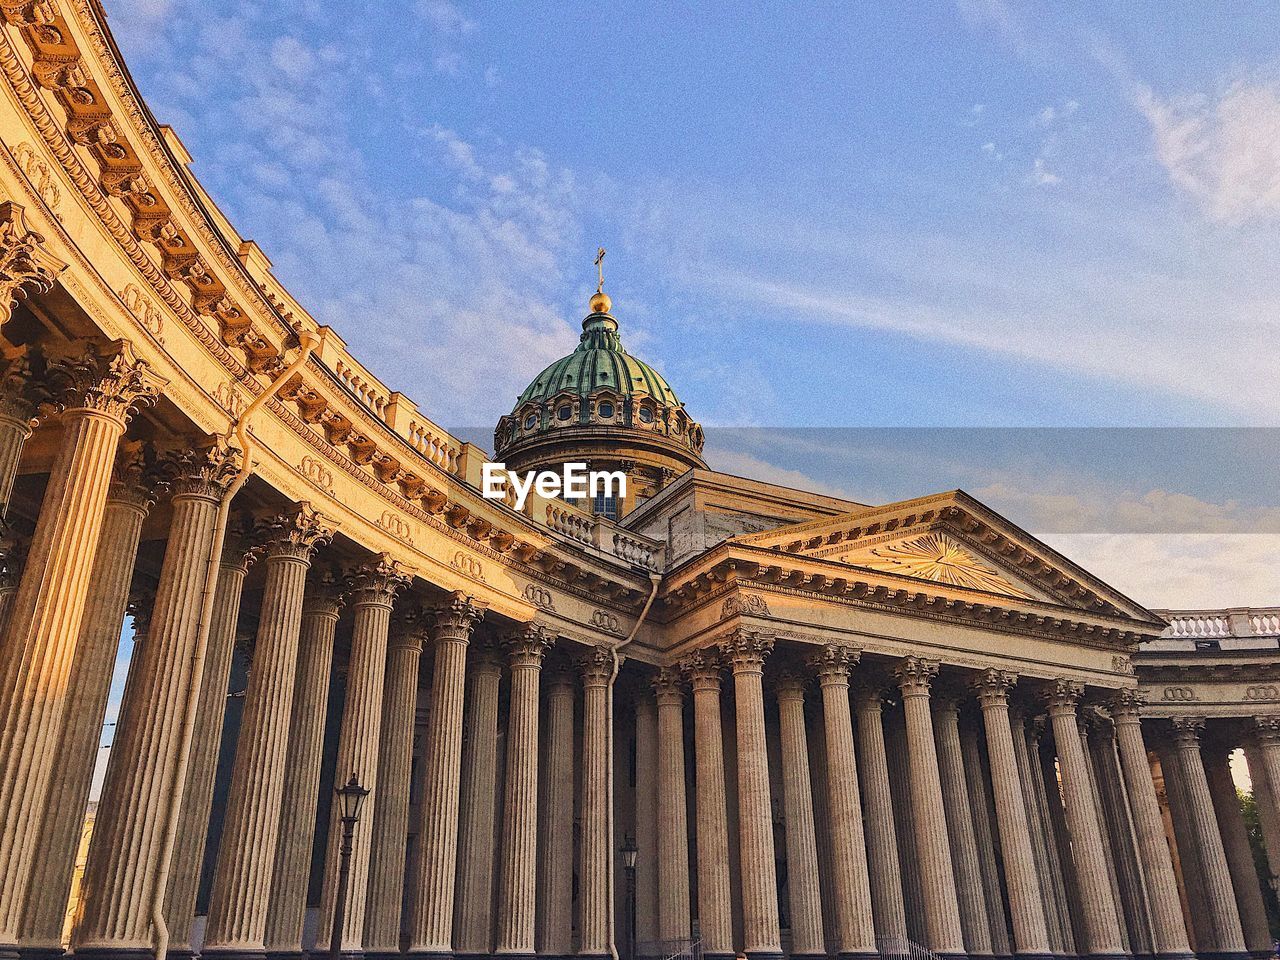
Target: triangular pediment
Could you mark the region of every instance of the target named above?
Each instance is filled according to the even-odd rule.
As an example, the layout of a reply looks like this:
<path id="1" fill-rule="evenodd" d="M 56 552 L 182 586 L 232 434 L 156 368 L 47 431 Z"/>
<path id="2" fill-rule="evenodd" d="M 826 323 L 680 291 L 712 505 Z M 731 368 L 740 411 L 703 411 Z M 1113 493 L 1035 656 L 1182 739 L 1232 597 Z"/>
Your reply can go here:
<path id="1" fill-rule="evenodd" d="M 962 491 L 950 492 L 884 506 L 863 508 L 844 514 L 733 538 L 736 543 L 969 590 L 1131 618 L 1150 624 L 1162 623 L 1159 618 Z"/>
<path id="2" fill-rule="evenodd" d="M 985 561 L 954 537 L 943 531 L 937 530 L 874 545 L 854 546 L 850 549 L 828 554 L 827 559 L 863 568 L 956 586 L 1027 599 L 1047 600 L 1045 593 L 1021 584 L 1008 575 L 1001 572 L 995 564 Z"/>

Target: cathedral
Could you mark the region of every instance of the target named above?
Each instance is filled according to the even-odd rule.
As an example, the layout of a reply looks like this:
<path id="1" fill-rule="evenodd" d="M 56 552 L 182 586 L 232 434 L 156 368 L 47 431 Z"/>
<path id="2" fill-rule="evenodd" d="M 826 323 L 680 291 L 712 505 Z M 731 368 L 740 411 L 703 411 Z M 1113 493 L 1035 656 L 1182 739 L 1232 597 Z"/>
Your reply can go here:
<path id="1" fill-rule="evenodd" d="M 96 0 L 0 0 L 0 957 L 96 960 L 294 960 L 307 954 L 376 960 L 618 960 L 840 958 L 1239 960 L 1274 956 L 1280 838 L 1280 607 L 1165 612 L 1145 608 L 962 491 L 929 492 L 901 503 L 865 504 L 717 472 L 703 459 L 704 431 L 661 374 L 624 349 L 625 315 L 598 286 L 575 349 L 537 375 L 495 426 L 493 455 L 444 431 L 395 384 L 384 384 L 276 279 L 263 249 L 239 235 L 188 169 L 189 153 L 140 98 Z M 576 497 L 484 497 L 481 476 L 497 460 L 520 472 L 582 464 L 625 477 L 625 489 Z M 133 648 L 101 784 L 94 775 L 126 617 Z"/>

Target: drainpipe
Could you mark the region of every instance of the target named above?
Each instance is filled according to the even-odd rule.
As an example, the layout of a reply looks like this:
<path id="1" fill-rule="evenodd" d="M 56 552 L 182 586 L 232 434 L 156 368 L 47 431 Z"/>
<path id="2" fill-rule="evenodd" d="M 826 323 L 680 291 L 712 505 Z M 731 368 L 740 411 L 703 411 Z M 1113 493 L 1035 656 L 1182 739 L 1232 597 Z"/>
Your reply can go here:
<path id="1" fill-rule="evenodd" d="M 241 467 L 219 501 L 212 541 L 207 559 L 196 641 L 191 657 L 177 764 L 166 814 L 164 840 L 158 865 L 151 909 L 155 960 L 165 960 L 170 939 L 164 909 L 171 864 L 187 777 L 197 709 L 202 683 L 219 569 L 232 500 L 248 480 L 253 467 L 250 457 L 251 443 L 247 429 L 250 418 L 304 365 L 320 342 L 319 335 L 303 329 L 298 334 L 300 348 L 298 355 L 274 381 L 245 408 L 226 435 L 228 443 L 234 438 L 242 457 Z"/>
<path id="2" fill-rule="evenodd" d="M 645 620 L 655 599 L 662 580 L 662 574 L 658 572 L 649 572 L 651 586 L 649 595 L 632 629 L 625 639 L 611 647 L 612 670 L 606 698 L 606 812 L 608 828 L 609 862 L 613 863 L 616 841 L 614 818 L 614 769 L 615 765 L 613 727 L 614 684 L 620 669 L 619 651 L 632 643 Z M 615 868 L 607 871 L 608 935 L 612 960 L 618 960 L 616 937 L 615 896 Z"/>

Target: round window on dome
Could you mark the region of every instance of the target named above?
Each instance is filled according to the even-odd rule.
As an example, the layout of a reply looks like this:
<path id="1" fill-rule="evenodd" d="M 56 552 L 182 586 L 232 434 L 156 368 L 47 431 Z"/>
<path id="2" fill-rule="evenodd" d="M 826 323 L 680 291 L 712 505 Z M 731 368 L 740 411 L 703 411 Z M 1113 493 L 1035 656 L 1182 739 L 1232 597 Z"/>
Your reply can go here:
<path id="1" fill-rule="evenodd" d="M 642 423 L 652 423 L 654 419 L 654 414 L 652 409 L 647 406 L 641 406 L 639 410 L 639 418 Z"/>
<path id="2" fill-rule="evenodd" d="M 566 404 L 558 408 L 557 413 L 557 418 L 561 421 L 568 421 L 572 414 L 572 409 L 570 405 Z"/>
<path id="3" fill-rule="evenodd" d="M 614 416 L 614 404 L 606 401 L 599 404 L 597 408 L 598 415 L 602 418 L 608 419 Z"/>
<path id="4" fill-rule="evenodd" d="M 538 418 L 536 413 L 531 412 L 526 417 L 524 421 L 524 430 L 530 430 L 537 426 Z"/>

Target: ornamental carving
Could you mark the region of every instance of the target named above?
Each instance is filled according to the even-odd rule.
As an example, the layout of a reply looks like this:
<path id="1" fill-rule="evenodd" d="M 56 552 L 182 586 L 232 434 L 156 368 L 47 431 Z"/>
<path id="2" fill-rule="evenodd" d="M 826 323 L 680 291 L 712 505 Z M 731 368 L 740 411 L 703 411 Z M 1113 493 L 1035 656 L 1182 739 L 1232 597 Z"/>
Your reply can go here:
<path id="1" fill-rule="evenodd" d="M 658 704 L 680 704 L 683 700 L 683 688 L 684 678 L 682 672 L 678 666 L 665 666 L 658 669 L 653 679 L 652 684 Z"/>
<path id="2" fill-rule="evenodd" d="M 122 439 L 119 443 L 108 496 L 109 500 L 131 504 L 145 514 L 155 502 L 156 490 L 155 454 L 152 446 L 141 441 Z"/>
<path id="3" fill-rule="evenodd" d="M 682 659 L 679 665 L 681 669 L 690 679 L 693 690 L 720 690 L 721 676 L 724 666 L 723 660 L 715 648 L 703 648 L 694 651 Z"/>
<path id="4" fill-rule="evenodd" d="M 44 245 L 44 237 L 30 228 L 26 222 L 23 207 L 11 201 L 4 201 L 0 206 L 0 325 L 8 321 L 18 303 L 30 296 L 49 292 L 53 287 L 56 276 L 65 268 L 65 264 L 48 252 Z"/>
<path id="5" fill-rule="evenodd" d="M 764 597 L 752 594 L 733 594 L 725 599 L 721 612 L 722 620 L 737 615 L 769 616 L 769 608 Z"/>
<path id="6" fill-rule="evenodd" d="M 1074 713 L 1078 703 L 1084 692 L 1084 685 L 1080 682 L 1060 678 L 1050 682 L 1041 693 L 1047 704 L 1050 715 L 1054 715 L 1058 713 Z"/>
<path id="7" fill-rule="evenodd" d="M 1162 691 L 1162 700 L 1166 702 L 1193 702 L 1199 699 L 1193 688 L 1188 686 L 1165 686 Z"/>
<path id="8" fill-rule="evenodd" d="M 334 478 L 332 473 L 322 462 L 315 458 L 308 456 L 303 458 L 299 465 L 299 470 L 303 476 L 325 493 L 332 494 Z"/>
<path id="9" fill-rule="evenodd" d="M 33 147 L 28 142 L 22 142 L 13 147 L 13 155 L 16 163 L 29 180 L 39 197 L 52 209 L 56 208 L 60 199 L 60 191 L 51 168 L 36 153 Z"/>
<path id="10" fill-rule="evenodd" d="M 1246 690 L 1244 699 L 1252 701 L 1268 701 L 1280 699 L 1280 687 L 1273 684 L 1250 685 Z"/>
<path id="11" fill-rule="evenodd" d="M 464 575 L 483 582 L 485 579 L 482 565 L 479 560 L 460 550 L 454 554 L 450 562 L 450 566 Z"/>
<path id="12" fill-rule="evenodd" d="M 931 684 L 938 672 L 940 665 L 939 660 L 909 656 L 900 661 L 893 671 L 904 696 L 916 696 L 927 695 Z"/>
<path id="13" fill-rule="evenodd" d="M 50 358 L 47 370 L 47 386 L 51 405 L 59 410 L 77 407 L 95 410 L 128 422 L 136 408 L 153 405 L 167 380 L 156 375 L 147 362 L 137 357 L 130 343 L 123 339 L 102 345 L 79 341 L 66 345 L 59 355 Z"/>
<path id="14" fill-rule="evenodd" d="M 582 677 L 584 688 L 607 686 L 615 676 L 615 672 L 619 664 L 616 651 L 608 645 L 600 644 L 591 647 L 576 660 Z"/>
<path id="15" fill-rule="evenodd" d="M 774 634 L 766 631 L 746 629 L 737 629 L 730 632 L 719 644 L 721 653 L 732 665 L 735 673 L 742 672 L 760 672 L 774 645 Z"/>
<path id="16" fill-rule="evenodd" d="M 843 555 L 839 561 L 867 568 L 950 585 L 1030 599 L 1031 595 L 1016 586 L 993 567 L 978 558 L 956 541 L 942 533 L 932 532 L 915 538 Z"/>
<path id="17" fill-rule="evenodd" d="M 611 612 L 599 609 L 592 611 L 590 622 L 594 627 L 604 632 L 622 636 L 623 632 L 619 618 Z"/>
<path id="18" fill-rule="evenodd" d="M 310 503 L 302 502 L 292 509 L 264 519 L 259 523 L 256 533 L 256 539 L 263 544 L 262 553 L 268 559 L 281 557 L 309 562 L 314 550 L 330 542 L 335 529 L 334 525 L 314 509 Z"/>
<path id="19" fill-rule="evenodd" d="M 1007 705 L 1009 692 L 1016 684 L 1018 678 L 1016 674 L 1011 672 L 997 669 L 986 669 L 973 681 L 973 688 L 982 707 Z"/>
<path id="20" fill-rule="evenodd" d="M 525 624 L 503 638 L 503 647 L 507 654 L 511 669 L 530 668 L 540 668 L 543 659 L 554 644 L 556 637 L 544 624 L 534 621 Z"/>
<path id="21" fill-rule="evenodd" d="M 153 335 L 157 341 L 163 344 L 164 317 L 162 311 L 151 302 L 135 284 L 128 284 L 120 294 L 121 299 L 137 323 Z M 219 391 L 224 386 L 220 384 Z M 217 391 L 214 398 L 217 399 Z"/>
<path id="22" fill-rule="evenodd" d="M 1127 675 L 1134 675 L 1135 671 L 1130 657 L 1126 655 L 1114 655 L 1112 658 L 1112 671 Z"/>
<path id="23" fill-rule="evenodd" d="M 239 471 L 242 460 L 240 452 L 221 437 L 208 437 L 188 448 L 169 451 L 163 456 L 158 469 L 175 496 L 202 497 L 213 500 L 219 499 Z"/>
<path id="24" fill-rule="evenodd" d="M 552 593 L 545 588 L 535 583 L 529 583 L 523 591 L 524 598 L 534 605 L 549 612 L 555 612 L 555 607 Z"/>
<path id="25" fill-rule="evenodd" d="M 388 510 L 383 512 L 377 524 L 394 537 L 410 545 L 413 544 L 410 524 L 394 511 Z"/>
<path id="26" fill-rule="evenodd" d="M 1146 705 L 1146 697 L 1137 690 L 1119 690 L 1114 695 L 1111 702 L 1111 712 L 1113 719 L 1119 720 L 1126 719 L 1139 720 L 1142 710 Z"/>
<path id="27" fill-rule="evenodd" d="M 461 591 L 454 591 L 447 600 L 435 607 L 432 612 L 434 616 L 438 639 L 467 640 L 475 623 L 482 619 L 487 609 L 487 603 L 470 596 Z"/>
<path id="28" fill-rule="evenodd" d="M 828 643 L 823 646 L 821 651 L 809 657 L 808 664 L 824 684 L 846 682 L 852 665 L 858 662 L 861 654 L 861 649 L 844 644 Z"/>
<path id="29" fill-rule="evenodd" d="M 1205 719 L 1201 717 L 1178 717 L 1171 721 L 1174 741 L 1180 748 L 1197 749 L 1200 734 L 1205 725 Z"/>

